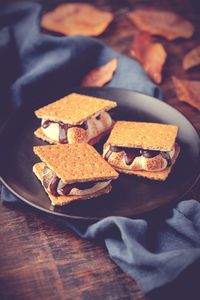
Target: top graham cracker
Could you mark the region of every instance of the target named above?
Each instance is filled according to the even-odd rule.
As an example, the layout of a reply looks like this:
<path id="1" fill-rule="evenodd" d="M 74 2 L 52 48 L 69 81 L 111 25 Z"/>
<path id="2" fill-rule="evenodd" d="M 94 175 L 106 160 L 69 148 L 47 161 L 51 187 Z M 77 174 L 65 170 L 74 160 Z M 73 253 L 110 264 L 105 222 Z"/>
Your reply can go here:
<path id="1" fill-rule="evenodd" d="M 109 165 L 93 147 L 88 144 L 82 143 L 77 144 L 64 144 L 41 146 L 35 146 L 33 149 L 36 155 L 38 155 L 43 162 L 52 170 L 55 172 L 58 177 L 62 179 L 63 182 L 69 183 L 80 182 L 93 181 L 115 179 L 118 177 L 118 173 Z"/>
<path id="2" fill-rule="evenodd" d="M 81 123 L 88 119 L 93 115 L 98 113 L 103 110 L 106 111 L 111 109 L 117 106 L 116 102 L 99 98 L 74 93 L 68 95 L 63 98 L 41 108 L 35 111 L 36 117 L 54 121 L 61 121 L 67 124 L 76 125 Z"/>
<path id="3" fill-rule="evenodd" d="M 115 146 L 127 147 L 132 148 L 140 148 L 144 149 L 164 151 L 171 151 L 173 146 L 174 145 L 178 130 L 178 127 L 174 125 L 160 124 L 156 123 L 136 122 L 121 121 L 117 121 L 115 124 L 113 129 L 106 143 Z"/>

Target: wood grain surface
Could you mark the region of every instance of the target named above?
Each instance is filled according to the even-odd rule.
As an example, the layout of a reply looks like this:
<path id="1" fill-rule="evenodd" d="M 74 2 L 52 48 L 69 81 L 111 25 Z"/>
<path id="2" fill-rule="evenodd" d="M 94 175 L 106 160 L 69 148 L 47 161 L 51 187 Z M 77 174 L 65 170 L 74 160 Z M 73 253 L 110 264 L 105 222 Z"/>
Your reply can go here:
<path id="1" fill-rule="evenodd" d="M 104 245 L 91 243 L 90 241 L 82 240 L 73 234 L 62 224 L 56 221 L 21 202 L 17 204 L 4 204 L 2 199 L 0 206 L 0 300 L 31 300 L 40 299 L 44 300 L 67 299 L 101 300 L 114 299 L 154 300 L 158 299 L 194 299 L 192 295 L 193 288 L 184 296 L 173 298 L 167 292 L 161 297 L 158 291 L 145 297 L 134 280 L 120 270 L 109 258 Z M 196 27 L 195 36 L 190 40 L 179 40 L 172 42 L 161 39 L 168 53 L 168 58 L 164 69 L 163 82 L 160 86 L 163 92 L 165 100 L 186 115 L 200 132 L 200 113 L 195 109 L 177 100 L 171 80 L 172 74 L 182 78 L 200 80 L 200 68 L 186 72 L 182 70 L 181 64 L 184 54 L 193 47 L 200 43 L 200 13 L 198 1 L 182 0 L 165 0 L 119 1 L 99 0 L 95 2 L 96 6 L 115 13 L 115 19 L 109 28 L 100 38 L 104 42 L 117 51 L 129 56 L 129 49 L 136 30 L 124 14 L 130 9 L 147 4 L 158 7 L 175 11 L 191 20 Z M 181 277 L 177 286 L 180 290 L 190 277 L 194 276 L 194 282 L 199 275 L 194 274 L 200 270 L 189 269 L 188 273 Z M 194 198 L 200 200 L 200 183 L 188 194 L 188 198 Z M 134 73 L 127 76 L 138 76 Z M 93 3 L 95 1 L 87 1 Z"/>

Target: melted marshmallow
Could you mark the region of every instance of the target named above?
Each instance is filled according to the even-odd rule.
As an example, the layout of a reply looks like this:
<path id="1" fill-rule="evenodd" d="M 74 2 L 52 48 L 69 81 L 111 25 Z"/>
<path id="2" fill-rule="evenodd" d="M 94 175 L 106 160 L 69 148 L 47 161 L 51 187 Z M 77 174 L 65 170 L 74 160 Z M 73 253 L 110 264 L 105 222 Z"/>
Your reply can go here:
<path id="1" fill-rule="evenodd" d="M 90 119 L 87 120 L 87 127 L 88 125 L 87 132 L 87 138 L 86 142 L 97 136 L 110 128 L 112 124 L 112 120 L 110 116 L 107 112 L 103 111 L 99 116 L 100 116 L 100 119 L 99 120 L 95 118 L 99 115 L 92 116 Z M 47 128 L 43 128 L 41 125 L 42 130 L 46 136 L 52 140 L 59 142 L 59 124 L 57 123 L 51 123 Z M 47 120 L 43 119 L 42 119 L 42 124 Z"/>

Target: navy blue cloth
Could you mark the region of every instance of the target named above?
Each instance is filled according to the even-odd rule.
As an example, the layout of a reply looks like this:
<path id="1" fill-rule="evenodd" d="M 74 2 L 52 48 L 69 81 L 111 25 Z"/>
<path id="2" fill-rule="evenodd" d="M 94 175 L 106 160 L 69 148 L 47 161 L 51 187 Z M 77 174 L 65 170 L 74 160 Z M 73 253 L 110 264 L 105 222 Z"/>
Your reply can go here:
<path id="1" fill-rule="evenodd" d="M 14 4 L 2 5 L 0 9 L 0 61 L 4 67 L 0 69 L 1 82 L 0 93 L 0 102 L 2 109 L 8 104 L 12 107 L 18 107 L 23 104 L 38 102 L 44 99 L 53 100 L 63 96 L 69 87 L 78 86 L 84 75 L 91 69 L 107 62 L 113 57 L 118 57 L 119 63 L 113 79 L 107 85 L 109 86 L 127 88 L 161 98 L 160 90 L 150 80 L 137 62 L 115 52 L 96 39 L 78 36 L 62 37 L 49 35 L 41 31 L 40 27 L 41 5 L 34 3 L 18 2 Z M 172 212 L 170 217 L 163 219 L 155 227 L 148 220 L 134 220 L 122 217 L 108 217 L 91 225 L 69 222 L 65 222 L 66 226 L 79 236 L 94 241 L 104 241 L 110 256 L 122 269 L 135 279 L 145 293 L 174 280 L 185 268 L 200 257 L 200 204 L 194 200 L 188 200 L 180 203 Z M 4 201 L 18 201 L 18 199 L 7 191 L 3 186 L 1 196 Z"/>
<path id="2" fill-rule="evenodd" d="M 13 5 L 2 5 L 0 11 L 0 43 L 2 55 L 1 59 L 6 67 L 0 70 L 3 81 L 6 73 L 6 86 L 10 85 L 9 94 L 12 103 L 16 106 L 18 106 L 25 102 L 56 99 L 64 95 L 68 88 L 74 86 L 78 86 L 83 76 L 91 69 L 104 64 L 114 57 L 118 57 L 119 61 L 116 73 L 112 81 L 106 85 L 111 86 L 131 89 L 151 95 L 160 96 L 159 88 L 152 84 L 143 70 L 137 62 L 115 52 L 96 39 L 78 36 L 62 37 L 52 36 L 48 34 L 42 33 L 39 25 L 41 12 L 41 5 L 33 3 L 22 3 L 18 2 Z M 7 67 L 4 62 L 8 62 Z"/>

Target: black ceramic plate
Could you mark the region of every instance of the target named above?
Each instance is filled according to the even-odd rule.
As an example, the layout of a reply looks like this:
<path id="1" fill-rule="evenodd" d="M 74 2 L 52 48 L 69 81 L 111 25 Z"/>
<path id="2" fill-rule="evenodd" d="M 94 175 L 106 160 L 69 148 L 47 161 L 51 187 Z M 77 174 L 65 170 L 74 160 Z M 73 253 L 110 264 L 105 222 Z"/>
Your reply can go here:
<path id="1" fill-rule="evenodd" d="M 62 207 L 52 207 L 48 197 L 40 183 L 32 172 L 32 165 L 39 160 L 33 153 L 32 146 L 45 144 L 33 135 L 33 131 L 39 126 L 39 122 L 34 115 L 33 110 L 37 107 L 26 108 L 26 112 L 22 109 L 16 113 L 8 123 L 3 133 L 3 137 L 0 143 L 4 153 L 0 157 L 1 180 L 8 187 L 10 191 L 29 204 L 39 209 L 49 213 L 63 216 L 69 218 L 94 220 L 113 215 L 134 217 L 157 209 L 182 198 L 196 182 L 199 175 L 200 145 L 200 140 L 196 131 L 190 122 L 179 112 L 170 106 L 161 101 L 149 96 L 126 90 L 110 88 L 88 88 L 84 89 L 76 89 L 75 91 L 81 93 L 118 101 L 118 107 L 111 112 L 115 120 L 125 120 L 155 122 L 170 124 L 175 124 L 179 126 L 178 141 L 181 147 L 181 153 L 168 178 L 165 182 L 159 182 L 128 175 L 121 174 L 118 180 L 113 182 L 113 188 L 110 194 L 93 199 L 78 201 Z M 96 146 L 97 150 L 101 153 L 104 140 Z M 40 107 L 46 103 L 39 103 Z"/>

